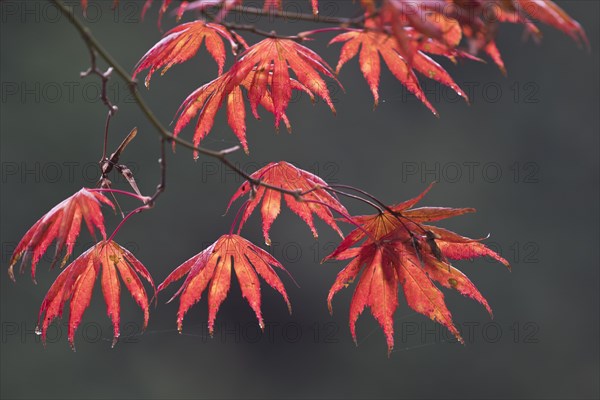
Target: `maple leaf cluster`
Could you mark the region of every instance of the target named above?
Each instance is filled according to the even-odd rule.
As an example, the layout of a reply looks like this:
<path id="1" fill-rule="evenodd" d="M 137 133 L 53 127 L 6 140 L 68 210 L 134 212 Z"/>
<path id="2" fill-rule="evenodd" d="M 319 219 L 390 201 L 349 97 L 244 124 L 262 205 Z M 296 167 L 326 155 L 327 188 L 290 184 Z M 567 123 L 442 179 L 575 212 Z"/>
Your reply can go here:
<path id="1" fill-rule="evenodd" d="M 327 303 L 331 312 L 333 296 L 357 279 L 349 310 L 350 335 L 357 341 L 356 321 L 367 307 L 385 334 L 389 354 L 394 346 L 394 314 L 399 305 L 398 292 L 402 291 L 409 307 L 446 327 L 462 343 L 461 335 L 454 324 L 440 287 L 451 289 L 478 302 L 492 315 L 491 306 L 472 282 L 451 261 L 487 256 L 509 267 L 508 262 L 481 242 L 431 224 L 437 221 L 474 212 L 473 208 L 415 207 L 432 187 L 404 203 L 388 206 L 362 190 L 346 186 L 342 187 L 360 195 L 352 195 L 285 161 L 271 163 L 250 175 L 238 171 L 246 180 L 230 199 L 228 209 L 241 198 L 246 198 L 235 217 L 230 232 L 176 268 L 157 288 L 147 268 L 131 253 L 112 239 L 123 223 L 134 213 L 151 208 L 163 188 L 166 165 L 161 157 L 162 179 L 155 196 L 142 196 L 132 177 L 134 193 L 107 188 L 84 188 L 51 209 L 27 231 L 12 254 L 8 271 L 14 281 L 14 266 L 21 260 L 21 274 L 29 263 L 32 278 L 35 282 L 37 265 L 52 243 L 56 244 L 53 265 L 62 257 L 59 267 L 64 268 L 50 288 L 40 307 L 38 329 L 44 343 L 49 325 L 69 307 L 68 340 L 74 349 L 75 333 L 90 302 L 95 283 L 98 278 L 113 331 L 113 347 L 120 335 L 121 289 L 122 283 L 143 312 L 144 329 L 150 320 L 149 299 L 145 284 L 151 287 L 154 297 L 177 281 L 184 281 L 169 301 L 178 298 L 177 327 L 181 333 L 186 312 L 207 293 L 209 331 L 212 335 L 218 310 L 227 297 L 235 274 L 243 297 L 255 313 L 260 327 L 265 327 L 261 309 L 261 279 L 281 295 L 291 313 L 291 302 L 278 272 L 288 272 L 271 254 L 241 236 L 241 230 L 259 205 L 265 244 L 271 245 L 270 231 L 284 204 L 307 225 L 315 238 L 319 237 L 313 220 L 317 217 L 343 238 L 340 244 L 325 260 L 348 261 L 330 288 Z M 421 87 L 417 73 L 447 86 L 468 101 L 464 92 L 434 57 L 443 57 L 455 63 L 460 58 L 479 60 L 476 55 L 484 51 L 502 70 L 506 69 L 494 40 L 499 22 L 520 23 L 536 38 L 541 33 L 532 20 L 541 21 L 565 32 L 578 42 L 588 44 L 583 28 L 550 0 L 421 0 L 360 0 L 363 16 L 346 20 L 338 26 L 281 38 L 274 33 L 250 46 L 239 33 L 240 28 L 227 22 L 227 15 L 245 4 L 242 0 L 199 0 L 182 2 L 177 11 L 178 20 L 185 12 L 198 11 L 204 18 L 180 24 L 166 33 L 138 62 L 132 77 L 147 69 L 146 87 L 155 71 L 165 71 L 194 57 L 203 45 L 217 66 L 217 77 L 195 90 L 181 105 L 172 137 L 165 132 L 163 144 L 176 138 L 196 116 L 193 144 L 197 147 L 212 129 L 217 112 L 225 106 L 228 123 L 247 153 L 249 148 L 246 136 L 246 102 L 255 118 L 259 118 L 259 106 L 274 116 L 274 125 L 292 127 L 286 113 L 294 91 L 304 92 L 314 102 L 318 97 L 335 113 L 327 83 L 328 79 L 342 86 L 337 77 L 344 65 L 356 57 L 377 106 L 378 102 L 382 60 L 397 80 L 437 115 Z M 130 195 L 144 204 L 128 214 L 107 239 L 101 206 L 116 207 L 105 193 Z M 315 35 L 335 30 L 336 34 L 329 43 L 343 45 L 335 70 L 319 55 L 302 43 Z M 97 243 L 67 265 L 84 222 Z M 340 201 L 341 196 L 364 201 L 378 211 L 372 215 L 353 216 Z M 264 0 L 264 11 L 281 10 L 282 0 Z M 236 59 L 226 70 L 226 41 Z M 171 4 L 171 0 L 163 0 L 159 9 L 159 23 Z M 338 225 L 340 220 L 355 227 L 346 236 Z M 318 16 L 318 0 L 310 0 L 313 15 Z M 143 16 L 154 2 L 144 2 Z M 81 0 L 85 12 L 88 0 Z M 241 28 L 260 34 L 255 28 Z M 101 75 L 105 84 L 109 72 Z M 96 72 L 94 50 L 90 47 Z M 225 153 L 216 153 L 223 162 Z"/>
<path id="2" fill-rule="evenodd" d="M 441 57 L 456 63 L 458 59 L 483 61 L 475 56 L 483 51 L 505 72 L 505 66 L 495 41 L 499 23 L 521 24 L 533 38 L 539 39 L 542 34 L 532 20 L 548 24 L 566 33 L 579 43 L 587 43 L 587 38 L 581 26 L 551 0 L 477 0 L 468 2 L 457 0 L 384 0 L 379 8 L 373 0 L 361 0 L 365 18 L 352 25 L 300 33 L 294 37 L 268 37 L 251 46 L 224 20 L 228 12 L 245 3 L 241 0 L 202 0 L 181 4 L 179 14 L 186 11 L 205 11 L 214 6 L 220 11 L 212 22 L 202 19 L 180 25 L 171 30 L 143 56 L 135 69 L 134 76 L 146 69 L 150 69 L 146 79 L 147 86 L 154 71 L 164 67 L 163 73 L 173 65 L 189 60 L 199 49 L 204 41 L 207 50 L 218 66 L 218 77 L 191 93 L 184 101 L 177 112 L 177 120 L 174 130 L 176 136 L 197 116 L 193 138 L 194 145 L 199 145 L 212 129 L 218 110 L 225 106 L 229 125 L 248 154 L 249 148 L 246 137 L 246 100 L 254 117 L 259 119 L 258 105 L 273 115 L 276 129 L 283 122 L 290 131 L 291 125 L 285 113 L 289 105 L 293 90 L 305 92 L 313 102 L 317 95 L 335 112 L 325 78 L 331 79 L 341 86 L 335 77 L 346 63 L 356 57 L 377 105 L 379 100 L 379 88 L 382 60 L 396 79 L 435 115 L 437 111 L 427 98 L 421 86 L 418 74 L 449 87 L 468 102 L 468 97 L 445 69 L 434 57 Z M 321 56 L 300 43 L 317 34 L 331 30 L 344 31 L 330 40 L 330 44 L 343 43 L 335 72 Z M 223 39 L 230 41 L 232 52 L 236 58 L 229 70 L 222 72 L 226 56 Z M 282 0 L 265 0 L 264 10 L 281 9 Z M 318 1 L 312 0 L 313 13 L 318 14 Z M 160 9 L 168 7 L 170 1 L 165 0 Z"/>
<path id="3" fill-rule="evenodd" d="M 239 282 L 242 294 L 255 313 L 260 327 L 265 327 L 261 309 L 260 277 L 271 287 L 280 293 L 291 313 L 290 299 L 275 270 L 287 272 L 283 265 L 267 252 L 240 236 L 239 232 L 256 207 L 261 206 L 265 243 L 270 243 L 269 230 L 280 212 L 282 195 L 289 209 L 305 222 L 317 238 L 313 215 L 320 218 L 343 238 L 339 247 L 324 260 L 353 260 L 339 273 L 327 299 L 330 310 L 333 296 L 361 273 L 350 308 L 350 331 L 356 341 L 355 323 L 359 315 L 367 305 L 384 330 L 390 352 L 393 346 L 393 315 L 398 305 L 397 290 L 402 287 L 409 306 L 445 326 L 460 339 L 459 334 L 445 305 L 443 295 L 433 282 L 457 291 L 482 303 L 491 314 L 488 303 L 466 276 L 452 266 L 449 260 L 489 256 L 509 266 L 505 260 L 480 242 L 425 223 L 473 212 L 475 210 L 432 207 L 412 208 L 430 189 L 413 199 L 388 208 L 376 215 L 351 216 L 323 179 L 284 161 L 269 164 L 252 174 L 251 179 L 259 180 L 263 185 L 253 186 L 247 181 L 234 193 L 229 206 L 244 195 L 249 197 L 243 205 L 237 234 L 231 233 L 222 236 L 213 244 L 177 267 L 156 289 L 150 273 L 129 251 L 106 237 L 101 205 L 115 206 L 97 189 L 83 189 L 53 208 L 28 231 L 14 252 L 9 272 L 14 280 L 13 265 L 25 253 L 34 253 L 31 266 L 34 279 L 36 263 L 55 239 L 58 254 L 65 245 L 69 257 L 80 231 L 81 220 L 85 220 L 92 235 L 95 228 L 101 232 L 103 239 L 79 256 L 64 269 L 50 288 L 40 307 L 38 328 L 44 342 L 48 327 L 55 318 L 61 317 L 69 302 L 68 339 L 74 349 L 75 333 L 90 302 L 95 282 L 99 275 L 108 315 L 113 325 L 114 345 L 119 337 L 121 281 L 144 312 L 144 329 L 149 320 L 149 300 L 141 278 L 147 281 L 155 293 L 161 292 L 173 283 L 185 277 L 183 284 L 169 301 L 179 298 L 177 325 L 181 332 L 185 314 L 207 291 L 208 305 L 208 329 L 212 336 L 217 312 L 228 294 L 233 272 Z M 344 237 L 332 213 L 343 216 L 357 228 Z"/>

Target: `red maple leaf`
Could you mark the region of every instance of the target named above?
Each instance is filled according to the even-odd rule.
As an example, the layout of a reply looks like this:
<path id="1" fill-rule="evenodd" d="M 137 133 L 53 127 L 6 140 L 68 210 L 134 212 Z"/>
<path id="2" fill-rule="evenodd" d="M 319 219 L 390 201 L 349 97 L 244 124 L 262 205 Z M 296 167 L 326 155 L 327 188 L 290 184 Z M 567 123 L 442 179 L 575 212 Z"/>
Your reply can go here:
<path id="1" fill-rule="evenodd" d="M 272 267 L 280 269 L 288 273 L 283 266 L 267 252 L 238 235 L 234 234 L 228 234 L 220 237 L 216 242 L 175 269 L 158 288 L 159 293 L 172 283 L 181 279 L 187 275 L 183 284 L 169 302 L 178 296 L 180 301 L 177 318 L 178 330 L 182 331 L 183 319 L 190 307 L 200 300 L 202 294 L 208 287 L 208 329 L 212 336 L 214 329 L 214 323 L 218 310 L 228 294 L 233 269 L 239 282 L 242 294 L 256 314 L 260 328 L 264 329 L 264 323 L 261 311 L 261 301 L 259 276 L 263 278 L 270 286 L 281 294 L 291 314 L 291 306 L 283 284 Z"/>
<path id="2" fill-rule="evenodd" d="M 345 63 L 359 54 L 359 62 L 361 70 L 372 92 L 376 106 L 379 99 L 378 90 L 381 72 L 380 57 L 384 60 L 388 68 L 398 80 L 437 116 L 437 111 L 426 98 L 414 70 L 453 89 L 459 95 L 469 101 L 463 90 L 457 85 L 444 68 L 428 56 L 423 51 L 416 48 L 412 54 L 410 62 L 406 60 L 397 40 L 388 34 L 376 30 L 377 26 L 373 20 L 367 20 L 364 30 L 353 30 L 341 34 L 333 38 L 329 44 L 341 42 L 345 42 L 342 48 L 338 64 L 336 68 L 338 74 Z M 448 50 L 443 53 L 450 56 L 457 54 Z M 408 36 L 409 31 L 405 31 Z"/>
<path id="3" fill-rule="evenodd" d="M 335 79 L 330 66 L 316 53 L 291 39 L 267 38 L 247 49 L 229 71 L 193 92 L 183 103 L 178 112 L 179 116 L 173 134 L 178 135 L 185 126 L 200 112 L 194 134 L 194 142 L 197 146 L 212 128 L 217 111 L 227 99 L 228 107 L 228 122 L 247 152 L 244 102 L 241 87 L 247 90 L 249 103 L 254 114 L 258 118 L 256 110 L 259 103 L 274 114 L 277 129 L 282 119 L 286 122 L 285 112 L 292 98 L 292 89 L 306 91 L 313 100 L 315 94 L 322 98 L 335 114 L 335 109 L 325 82 L 320 75 Z M 290 69 L 295 75 L 295 79 L 290 76 Z"/>
<path id="4" fill-rule="evenodd" d="M 103 215 L 101 211 L 101 203 L 111 206 L 114 210 L 114 204 L 101 193 L 92 189 L 82 188 L 82 189 L 53 208 L 31 227 L 19 242 L 12 255 L 8 272 L 11 279 L 15 280 L 13 268 L 24 255 L 20 270 L 22 273 L 31 255 L 31 276 L 35 283 L 36 266 L 40 259 L 52 242 L 56 240 L 56 248 L 54 260 L 55 262 L 64 249 L 64 255 L 61 266 L 65 264 L 72 253 L 75 242 L 80 232 L 82 219 L 84 221 L 91 235 L 95 237 L 95 229 L 99 231 L 104 239 L 106 238 Z"/>
<path id="5" fill-rule="evenodd" d="M 420 42 L 434 40 L 437 46 L 442 45 L 448 52 L 455 51 L 464 35 L 468 43 L 470 53 L 475 54 L 481 51 L 486 52 L 505 74 L 505 66 L 495 41 L 499 23 L 505 22 L 524 25 L 526 32 L 536 39 L 541 38 L 541 33 L 532 20 L 537 20 L 552 26 L 566 33 L 578 43 L 585 43 L 589 49 L 589 42 L 583 28 L 557 5 L 549 0 L 476 0 L 472 1 L 450 0 L 415 1 L 411 0 L 385 0 L 378 11 L 375 6 L 375 2 L 371 0 L 360 0 L 368 19 L 376 26 L 375 30 L 384 33 L 391 33 L 397 42 L 397 50 L 410 65 Z M 415 42 L 415 33 L 418 38 Z"/>
<path id="6" fill-rule="evenodd" d="M 63 270 L 49 290 L 42 303 L 40 310 L 37 330 L 41 332 L 42 340 L 45 344 L 47 328 L 55 318 L 61 317 L 67 301 L 70 301 L 70 306 L 68 326 L 68 339 L 74 350 L 75 333 L 81 321 L 83 314 L 89 305 L 97 276 L 101 273 L 101 286 L 107 308 L 107 313 L 112 322 L 114 336 L 113 347 L 118 339 L 120 330 L 120 289 L 119 274 L 125 286 L 144 313 L 144 330 L 147 325 L 149 317 L 149 304 L 146 291 L 140 277 L 144 278 L 155 290 L 153 281 L 148 271 L 129 251 L 112 241 L 101 241 L 82 254 Z"/>
<path id="7" fill-rule="evenodd" d="M 233 49 L 238 46 L 227 29 L 218 24 L 205 22 L 200 20 L 182 24 L 177 26 L 165 34 L 165 36 L 146 53 L 138 63 L 133 74 L 134 79 L 141 70 L 150 69 L 145 81 L 146 86 L 148 86 L 152 75 L 156 70 L 163 68 L 161 75 L 163 74 L 176 63 L 182 63 L 192 58 L 198 51 L 204 42 L 207 50 L 218 66 L 218 75 L 222 74 L 223 69 L 226 57 L 226 53 L 223 38 L 229 40 Z"/>
<path id="8" fill-rule="evenodd" d="M 287 162 L 282 161 L 275 163 L 271 163 L 253 173 L 251 177 L 266 184 L 291 191 L 296 191 L 303 194 L 301 200 L 297 200 L 293 195 L 285 194 L 263 186 L 259 186 L 252 192 L 250 183 L 246 182 L 241 185 L 231 198 L 228 208 L 240 197 L 250 193 L 250 198 L 247 203 L 240 222 L 239 229 L 241 228 L 258 205 L 262 202 L 261 212 L 263 221 L 262 225 L 264 238 L 267 245 L 271 243 L 269 232 L 272 224 L 279 214 L 281 209 L 281 201 L 282 195 L 290 209 L 307 223 L 316 239 L 318 234 L 313 221 L 313 212 L 342 237 L 344 236 L 336 223 L 332 214 L 331 209 L 347 213 L 345 207 L 333 196 L 324 189 L 328 186 L 326 182 L 314 174 L 298 168 Z"/>
<path id="9" fill-rule="evenodd" d="M 449 259 L 460 259 L 489 256 L 508 266 L 508 262 L 477 240 L 464 237 L 445 229 L 421 223 L 440 220 L 475 211 L 474 209 L 460 209 L 433 207 L 412 208 L 430 189 L 415 198 L 392 207 L 387 211 L 377 215 L 354 217 L 354 221 L 361 227 L 350 233 L 333 253 L 325 258 L 340 260 L 353 259 L 339 274 L 328 295 L 329 310 L 334 295 L 361 274 L 353 296 L 350 308 L 350 331 L 356 343 L 355 324 L 362 311 L 368 306 L 385 333 L 389 352 L 393 347 L 393 315 L 398 305 L 397 296 L 398 284 L 403 289 L 408 305 L 416 311 L 443 325 L 462 342 L 462 338 L 453 323 L 450 311 L 446 307 L 443 294 L 433 282 L 454 290 L 481 303 L 492 314 L 490 306 L 472 282 L 461 272 L 451 265 Z M 364 243 L 358 247 L 351 247 L 363 239 Z"/>
<path id="10" fill-rule="evenodd" d="M 216 114 L 224 101 L 227 106 L 228 123 L 241 144 L 245 152 L 250 153 L 246 137 L 246 111 L 241 87 L 247 89 L 251 110 L 255 118 L 259 119 L 258 108 L 259 104 L 270 113 L 274 113 L 273 99 L 270 90 L 260 92 L 254 83 L 263 80 L 267 80 L 270 72 L 253 70 L 248 75 L 238 86 L 234 86 L 232 90 L 225 97 L 225 89 L 231 82 L 230 76 L 223 75 L 201 87 L 188 96 L 181 106 L 178 112 L 180 116 L 174 131 L 177 136 L 181 129 L 200 111 L 200 115 L 196 127 L 196 133 L 193 140 L 195 145 L 199 144 L 212 128 Z M 302 90 L 310 96 L 314 101 L 314 94 L 294 79 L 290 79 L 293 89 Z M 291 126 L 285 112 L 281 118 L 289 131 L 291 132 Z"/>

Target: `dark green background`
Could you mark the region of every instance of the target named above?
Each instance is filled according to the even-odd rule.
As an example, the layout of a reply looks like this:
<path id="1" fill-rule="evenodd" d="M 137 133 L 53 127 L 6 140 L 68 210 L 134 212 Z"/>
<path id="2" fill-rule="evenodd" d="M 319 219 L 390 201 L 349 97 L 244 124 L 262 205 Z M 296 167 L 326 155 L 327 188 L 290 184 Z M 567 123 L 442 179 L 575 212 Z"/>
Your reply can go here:
<path id="1" fill-rule="evenodd" d="M 271 332 L 255 343 L 256 321 L 235 283 L 218 316 L 216 337 L 207 340 L 203 324 L 207 317 L 205 298 L 188 313 L 183 337 L 175 333 L 176 304 L 164 304 L 176 288 L 163 293 L 144 336 L 133 335 L 142 315 L 127 294 L 123 292 L 123 341 L 110 350 L 111 333 L 98 287 L 77 337 L 77 353 L 70 351 L 62 324 L 45 350 L 33 332 L 39 305 L 58 271 L 48 271 L 48 260 L 40 264 L 37 287 L 24 275 L 14 285 L 1 273 L 1 397 L 105 398 L 382 397 L 430 398 L 485 397 L 599 397 L 598 161 L 599 97 L 598 1 L 562 1 L 564 8 L 584 25 L 591 42 L 591 53 L 578 48 L 566 35 L 545 26 L 542 45 L 521 41 L 522 27 L 502 26 L 498 41 L 510 74 L 505 79 L 494 65 L 465 62 L 458 66 L 444 63 L 460 85 L 474 87 L 472 104 L 429 96 L 442 115 L 437 120 L 383 68 L 380 106 L 372 112 L 372 99 L 354 59 L 339 75 L 347 92 L 333 91 L 338 114 L 335 118 L 321 102 L 313 107 L 305 97 L 291 105 L 288 112 L 295 132 L 275 134 L 269 114 L 261 122 L 248 117 L 249 158 L 240 153 L 231 158 L 250 170 L 271 161 L 288 160 L 329 180 L 365 188 L 390 204 L 417 195 L 434 178 L 440 181 L 422 204 L 477 208 L 479 213 L 452 220 L 443 225 L 475 238 L 491 234 L 491 240 L 514 265 L 513 272 L 486 260 L 456 263 L 474 281 L 496 311 L 492 322 L 481 306 L 452 292 L 446 296 L 457 324 L 465 331 L 472 326 L 470 342 L 465 347 L 445 341 L 445 330 L 410 311 L 402 298 L 396 316 L 396 350 L 388 360 L 383 334 L 367 311 L 358 321 L 359 348 L 353 345 L 347 325 L 351 289 L 339 293 L 334 303 L 335 316 L 329 317 L 325 301 L 328 290 L 343 263 L 318 264 L 337 238 L 327 226 L 319 222 L 320 242 L 315 242 L 306 226 L 286 209 L 273 226 L 274 254 L 285 264 L 302 288 L 283 277 L 295 312 L 289 317 L 281 299 L 269 287 L 263 290 L 264 314 Z M 1 122 L 1 239 L 2 269 L 20 236 L 48 209 L 83 186 L 94 185 L 94 163 L 100 158 L 105 110 L 95 97 L 96 78 L 80 79 L 78 73 L 89 66 L 88 52 L 76 31 L 45 2 L 1 2 L 1 52 L 2 109 Z M 207 158 L 194 161 L 187 150 L 180 148 L 169 159 L 168 189 L 153 211 L 136 216 L 118 233 L 117 240 L 133 250 L 159 283 L 176 266 L 228 231 L 233 215 L 222 216 L 229 198 L 241 181 Z M 137 20 L 142 4 L 125 1 L 116 15 L 106 2 L 91 1 L 89 27 L 128 71 L 159 38 L 155 5 L 144 22 Z M 135 125 L 140 132 L 122 160 L 132 166 L 143 192 L 152 193 L 158 180 L 158 136 L 129 98 L 122 83 L 115 78 L 110 91 L 121 109 L 111 125 L 111 148 Z M 142 93 L 163 123 L 168 124 L 185 96 L 216 75 L 216 66 L 203 49 L 191 62 L 173 68 L 163 78 L 156 74 L 149 92 Z M 219 150 L 237 142 L 219 113 L 214 130 L 202 144 Z M 340 46 L 324 47 L 329 33 L 308 44 L 335 66 Z M 261 21 L 260 26 L 292 34 L 315 25 Z M 352 15 L 352 3 L 321 0 L 323 12 Z M 259 218 L 255 215 L 242 232 L 255 243 L 262 244 Z M 349 200 L 346 204 L 354 214 L 370 211 Z M 119 219 L 107 213 L 108 229 L 112 230 Z M 78 253 L 92 240 L 84 231 Z M 422 175 L 423 170 L 437 168 L 441 172 Z M 165 27 L 173 26 L 172 18 L 165 17 Z M 308 11 L 308 0 L 297 3 Z M 125 199 L 125 210 L 135 205 Z M 407 173 L 416 165 L 418 174 Z"/>

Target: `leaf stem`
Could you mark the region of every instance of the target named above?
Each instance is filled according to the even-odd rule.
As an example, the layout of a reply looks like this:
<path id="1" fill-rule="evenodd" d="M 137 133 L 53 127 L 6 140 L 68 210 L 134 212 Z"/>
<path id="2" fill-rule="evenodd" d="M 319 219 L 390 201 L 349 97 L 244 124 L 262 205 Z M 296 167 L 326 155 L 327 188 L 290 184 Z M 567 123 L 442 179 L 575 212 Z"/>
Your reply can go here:
<path id="1" fill-rule="evenodd" d="M 380 206 L 371 201 L 356 195 L 351 194 L 338 189 L 332 188 L 331 185 L 323 188 L 326 190 L 350 198 L 351 198 L 362 202 L 376 209 L 379 213 L 383 213 L 384 211 Z"/>
<path id="2" fill-rule="evenodd" d="M 229 232 L 230 236 L 232 234 L 236 225 L 239 220 L 240 216 L 241 215 L 243 211 L 245 211 L 249 204 L 249 200 L 246 200 L 240 207 L 236 213 Z M 240 224 L 238 227 L 237 234 L 239 235 L 241 231 L 242 226 Z"/>
<path id="3" fill-rule="evenodd" d="M 353 18 L 325 16 L 298 12 L 294 12 L 274 9 L 265 10 L 260 8 L 248 6 L 238 6 L 231 9 L 231 11 L 237 13 L 255 15 L 287 20 L 293 20 L 311 22 L 323 24 L 329 24 L 347 26 L 352 26 L 361 25 L 366 19 L 365 13 Z"/>
<path id="4" fill-rule="evenodd" d="M 138 200 L 144 203 L 148 203 L 150 199 L 149 197 L 143 196 L 133 193 L 118 189 L 110 188 L 93 188 L 88 190 L 92 191 L 101 192 L 115 194 L 119 194 L 129 196 Z"/>
<path id="5" fill-rule="evenodd" d="M 148 209 L 151 208 L 151 205 L 147 204 L 144 205 L 139 207 L 128 213 L 118 225 L 113 232 L 107 241 L 107 243 L 113 240 L 114 237 L 129 218 L 136 214 Z"/>

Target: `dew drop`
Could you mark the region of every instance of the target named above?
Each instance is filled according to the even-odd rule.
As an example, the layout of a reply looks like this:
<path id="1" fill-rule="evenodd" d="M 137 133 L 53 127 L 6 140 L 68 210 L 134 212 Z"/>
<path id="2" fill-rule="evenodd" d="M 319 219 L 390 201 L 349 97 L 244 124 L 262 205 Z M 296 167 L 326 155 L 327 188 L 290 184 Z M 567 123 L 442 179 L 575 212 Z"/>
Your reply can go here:
<path id="1" fill-rule="evenodd" d="M 40 327 L 38 326 L 36 326 L 35 330 L 35 334 L 39 336 L 42 334 L 42 331 Z"/>

